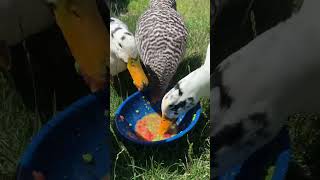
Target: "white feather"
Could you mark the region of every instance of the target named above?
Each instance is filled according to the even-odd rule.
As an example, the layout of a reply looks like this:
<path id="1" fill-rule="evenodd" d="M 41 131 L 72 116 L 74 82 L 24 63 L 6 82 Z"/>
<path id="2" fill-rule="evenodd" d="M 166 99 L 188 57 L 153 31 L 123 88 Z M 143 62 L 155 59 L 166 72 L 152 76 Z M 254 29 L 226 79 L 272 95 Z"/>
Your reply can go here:
<path id="1" fill-rule="evenodd" d="M 180 87 L 185 96 L 191 97 L 190 96 L 197 98 L 195 99 L 198 99 L 204 97 L 209 97 L 210 93 L 210 44 L 209 44 L 207 49 L 206 58 L 204 63 L 202 66 L 195 70 L 179 81 Z"/>

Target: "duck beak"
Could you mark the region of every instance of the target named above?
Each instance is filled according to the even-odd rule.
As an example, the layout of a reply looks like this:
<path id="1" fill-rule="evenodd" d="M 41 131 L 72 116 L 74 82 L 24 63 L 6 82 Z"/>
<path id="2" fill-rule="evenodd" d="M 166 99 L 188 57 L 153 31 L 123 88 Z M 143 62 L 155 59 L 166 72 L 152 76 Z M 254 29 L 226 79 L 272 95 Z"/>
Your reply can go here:
<path id="1" fill-rule="evenodd" d="M 129 57 L 127 65 L 127 68 L 133 80 L 134 85 L 136 86 L 139 91 L 141 91 L 146 87 L 147 87 L 149 83 L 146 74 L 145 74 L 141 64 L 139 60 L 140 59 L 129 58 L 131 57 Z"/>
<path id="2" fill-rule="evenodd" d="M 95 0 L 57 0 L 53 9 L 55 15 L 56 21 L 62 32 L 72 54 L 78 64 L 82 74 L 86 76 L 85 79 L 91 90 L 95 91 L 100 88 L 102 83 L 103 85 L 106 80 L 106 69 L 109 65 L 109 53 L 110 49 L 109 42 L 109 33 L 103 20 L 99 13 L 97 5 Z"/>

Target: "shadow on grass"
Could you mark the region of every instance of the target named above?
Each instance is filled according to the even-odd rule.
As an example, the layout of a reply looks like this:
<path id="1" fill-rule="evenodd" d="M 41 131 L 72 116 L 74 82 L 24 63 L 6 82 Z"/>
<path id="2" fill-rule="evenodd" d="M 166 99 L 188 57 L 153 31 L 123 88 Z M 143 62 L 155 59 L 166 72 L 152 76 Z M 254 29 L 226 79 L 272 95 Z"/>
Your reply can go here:
<path id="1" fill-rule="evenodd" d="M 288 171 L 286 177 L 287 180 L 295 179 L 304 180 L 311 180 L 313 179 L 309 176 L 311 175 L 307 175 L 305 170 L 295 162 L 293 161 L 292 160 L 289 164 Z"/>
<path id="2" fill-rule="evenodd" d="M 128 12 L 127 11 L 127 7 L 129 3 L 130 0 L 110 0 L 111 16 L 119 16 L 119 14 L 124 13 Z"/>
<path id="3" fill-rule="evenodd" d="M 289 126 L 292 150 L 293 152 L 292 156 L 296 163 L 291 169 L 289 168 L 288 176 L 293 177 L 298 176 L 300 172 L 301 179 L 320 179 L 320 170 L 319 172 L 320 162 L 319 160 L 320 156 L 319 154 L 320 150 L 320 140 L 319 142 L 320 135 L 319 131 L 320 125 L 320 113 L 313 113 L 309 114 L 305 113 L 300 113 L 294 115 L 289 118 Z"/>

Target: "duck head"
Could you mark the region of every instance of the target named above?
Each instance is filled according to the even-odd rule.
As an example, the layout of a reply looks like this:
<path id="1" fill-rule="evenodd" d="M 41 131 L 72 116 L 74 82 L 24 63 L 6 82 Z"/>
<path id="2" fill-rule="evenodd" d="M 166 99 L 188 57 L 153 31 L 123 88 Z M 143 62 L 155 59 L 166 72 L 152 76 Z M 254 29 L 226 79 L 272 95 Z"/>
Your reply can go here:
<path id="1" fill-rule="evenodd" d="M 173 88 L 163 97 L 161 105 L 162 115 L 162 116 L 167 119 L 176 119 L 179 115 L 180 114 L 188 111 L 193 107 L 199 102 L 199 100 L 195 94 L 193 93 L 195 92 L 188 92 L 184 90 L 189 88 L 184 88 L 184 85 L 186 85 L 189 83 L 184 83 L 178 82 L 178 84 Z"/>
<path id="2" fill-rule="evenodd" d="M 148 79 L 142 67 L 141 63 L 139 59 L 139 55 L 136 44 L 134 35 L 129 31 L 127 25 L 118 19 L 111 16 L 110 21 L 110 33 L 111 45 L 110 72 L 112 76 L 117 74 L 126 69 L 128 69 L 131 76 L 136 87 L 141 91 L 149 84 Z"/>

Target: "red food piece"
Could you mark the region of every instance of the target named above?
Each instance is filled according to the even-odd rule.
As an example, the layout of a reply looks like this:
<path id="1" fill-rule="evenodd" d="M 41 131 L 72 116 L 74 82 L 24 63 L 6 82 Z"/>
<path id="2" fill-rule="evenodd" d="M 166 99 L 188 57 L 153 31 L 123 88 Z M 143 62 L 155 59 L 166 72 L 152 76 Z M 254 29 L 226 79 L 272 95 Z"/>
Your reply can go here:
<path id="1" fill-rule="evenodd" d="M 118 119 L 120 122 L 123 122 L 124 120 L 125 119 L 123 115 L 120 115 Z"/>
<path id="2" fill-rule="evenodd" d="M 171 134 L 165 133 L 164 135 L 164 139 L 165 137 L 166 139 L 171 137 Z"/>
<path id="3" fill-rule="evenodd" d="M 40 172 L 36 171 L 33 171 L 32 173 L 34 180 L 45 180 L 46 179 L 44 175 Z"/>

